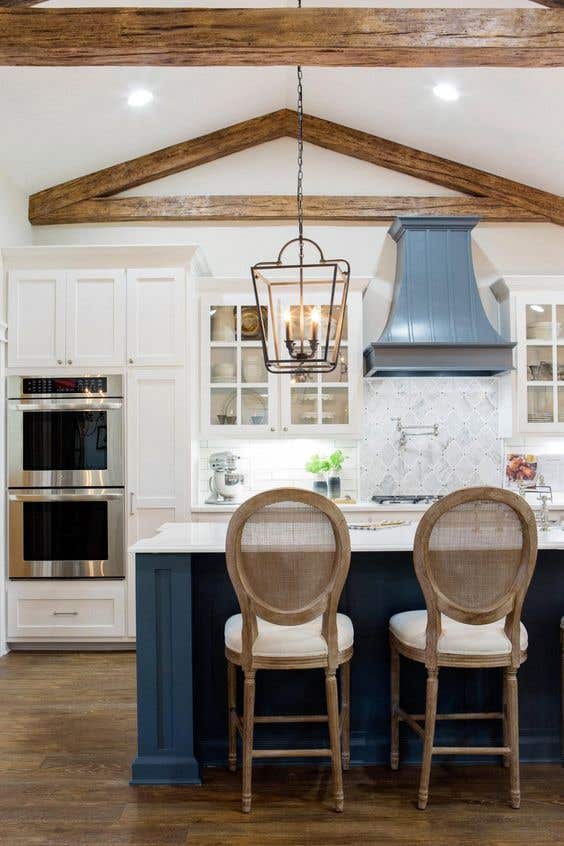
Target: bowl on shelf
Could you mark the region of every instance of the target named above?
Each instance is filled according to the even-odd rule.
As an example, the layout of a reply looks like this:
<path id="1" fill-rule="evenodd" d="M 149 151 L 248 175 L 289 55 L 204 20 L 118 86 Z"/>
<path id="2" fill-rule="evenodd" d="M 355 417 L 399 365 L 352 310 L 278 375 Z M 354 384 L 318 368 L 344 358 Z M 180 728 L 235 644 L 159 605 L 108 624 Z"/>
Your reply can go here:
<path id="1" fill-rule="evenodd" d="M 218 414 L 217 417 L 218 423 L 221 425 L 234 425 L 236 421 L 236 416 L 234 415 Z"/>

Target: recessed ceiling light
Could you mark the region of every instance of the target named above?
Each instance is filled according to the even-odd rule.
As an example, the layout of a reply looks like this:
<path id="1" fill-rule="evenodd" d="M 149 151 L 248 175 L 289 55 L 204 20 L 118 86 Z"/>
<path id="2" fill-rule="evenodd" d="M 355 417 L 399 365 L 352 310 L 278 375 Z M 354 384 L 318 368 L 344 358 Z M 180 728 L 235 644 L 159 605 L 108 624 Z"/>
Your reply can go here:
<path id="1" fill-rule="evenodd" d="M 536 304 L 532 304 L 531 306 L 530 304 L 530 308 L 536 312 L 540 313 L 544 313 L 544 308 L 541 306 Z"/>
<path id="2" fill-rule="evenodd" d="M 433 89 L 434 94 L 440 99 L 447 101 L 454 101 L 459 100 L 460 94 L 457 88 L 453 85 L 449 83 L 440 83 L 435 85 Z"/>
<path id="3" fill-rule="evenodd" d="M 128 101 L 128 105 L 132 107 L 140 107 L 144 106 L 148 104 L 153 100 L 153 96 L 152 92 L 146 89 L 136 89 L 129 94 Z"/>

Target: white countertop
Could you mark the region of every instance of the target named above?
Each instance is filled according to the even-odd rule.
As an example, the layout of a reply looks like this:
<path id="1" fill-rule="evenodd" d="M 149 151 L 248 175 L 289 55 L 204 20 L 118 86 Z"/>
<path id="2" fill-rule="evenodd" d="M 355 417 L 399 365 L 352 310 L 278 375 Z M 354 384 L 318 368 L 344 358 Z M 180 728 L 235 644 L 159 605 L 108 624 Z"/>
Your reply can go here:
<path id="1" fill-rule="evenodd" d="M 202 523 L 164 523 L 154 537 L 140 540 L 128 550 L 133 553 L 224 553 L 227 523 Z M 406 525 L 374 530 L 351 530 L 351 547 L 353 552 L 373 552 L 412 551 L 417 520 Z M 564 529 L 553 527 L 547 532 L 539 532 L 539 549 L 564 549 Z"/>

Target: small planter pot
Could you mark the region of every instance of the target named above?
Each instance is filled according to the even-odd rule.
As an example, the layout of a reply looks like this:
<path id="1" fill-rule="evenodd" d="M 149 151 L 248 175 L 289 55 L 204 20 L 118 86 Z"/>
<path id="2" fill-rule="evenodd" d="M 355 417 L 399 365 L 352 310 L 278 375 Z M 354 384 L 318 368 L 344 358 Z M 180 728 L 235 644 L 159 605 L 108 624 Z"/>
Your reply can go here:
<path id="1" fill-rule="evenodd" d="M 330 499 L 338 499 L 341 495 L 341 480 L 339 476 L 329 476 L 328 481 L 328 494 Z"/>
<path id="2" fill-rule="evenodd" d="M 320 474 L 315 481 L 314 479 L 313 486 L 313 491 L 320 494 L 324 496 L 328 496 L 328 487 L 327 480 Z"/>

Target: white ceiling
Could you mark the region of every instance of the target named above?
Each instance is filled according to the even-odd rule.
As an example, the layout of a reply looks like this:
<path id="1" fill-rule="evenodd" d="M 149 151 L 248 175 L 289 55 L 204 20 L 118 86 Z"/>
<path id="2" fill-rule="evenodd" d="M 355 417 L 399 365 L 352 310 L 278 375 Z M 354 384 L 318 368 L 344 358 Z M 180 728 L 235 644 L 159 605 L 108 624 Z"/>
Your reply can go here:
<path id="1" fill-rule="evenodd" d="M 0 68 L 0 167 L 28 193 L 135 156 L 282 107 L 295 108 L 295 69 L 276 68 Z M 435 69 L 305 68 L 305 111 L 564 195 L 564 69 Z M 425 2 L 415 0 L 395 1 L 394 6 L 424 6 L 533 7 L 527 0 L 477 0 Z M 49 0 L 44 6 L 77 6 L 156 5 L 155 0 L 133 3 L 122 0 Z M 131 110 L 126 103 L 130 90 L 143 86 L 153 90 L 156 100 L 146 109 Z M 459 102 L 445 103 L 434 98 L 431 88 L 439 81 L 454 82 L 462 92 Z M 236 0 L 216 3 L 206 0 L 205 5 L 226 6 L 295 5 L 291 2 Z M 391 5 L 389 0 L 350 2 L 306 0 L 307 5 Z M 203 0 L 160 0 L 162 6 L 204 5 Z"/>

